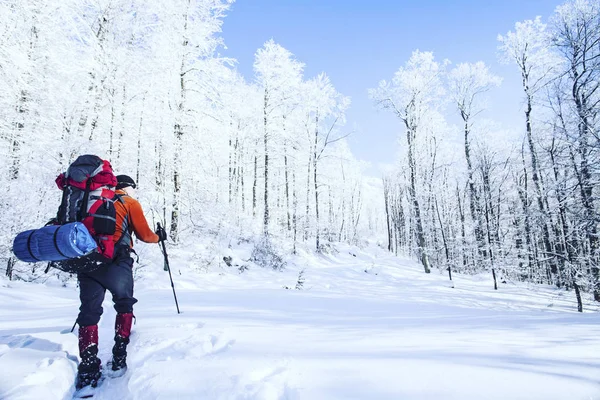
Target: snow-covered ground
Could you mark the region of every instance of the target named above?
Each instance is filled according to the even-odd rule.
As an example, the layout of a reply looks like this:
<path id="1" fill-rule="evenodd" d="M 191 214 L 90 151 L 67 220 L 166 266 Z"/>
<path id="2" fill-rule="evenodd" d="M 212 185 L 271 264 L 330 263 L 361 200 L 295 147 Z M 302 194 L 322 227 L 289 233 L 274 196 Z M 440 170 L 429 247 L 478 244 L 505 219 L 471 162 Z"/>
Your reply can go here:
<path id="1" fill-rule="evenodd" d="M 94 399 L 306 399 L 310 400 L 331 399 L 508 399 L 581 400 L 600 399 L 600 313 L 588 300 L 585 313 L 577 314 L 574 294 L 546 287 L 503 284 L 494 292 L 490 276 L 455 276 L 455 288 L 449 287 L 447 276 L 436 272 L 426 276 L 415 262 L 395 257 L 376 247 L 363 251 L 341 246 L 339 254 L 316 256 L 307 253 L 292 260 L 284 272 L 253 268 L 241 274 L 233 267 L 201 274 L 181 265 L 192 262 L 183 250 L 175 251 L 171 262 L 181 313 L 177 314 L 167 274 L 154 254 L 155 263 L 145 268 L 136 284 L 136 320 L 129 349 L 129 371 L 122 377 L 105 381 Z M 77 355 L 77 337 L 69 331 L 77 314 L 78 298 L 74 281 L 68 285 L 0 281 L 0 399 L 68 399 L 72 397 Z M 107 294 L 100 326 L 100 351 L 103 363 L 109 360 L 115 311 Z M 299 271 L 304 269 L 304 290 L 294 290 Z"/>

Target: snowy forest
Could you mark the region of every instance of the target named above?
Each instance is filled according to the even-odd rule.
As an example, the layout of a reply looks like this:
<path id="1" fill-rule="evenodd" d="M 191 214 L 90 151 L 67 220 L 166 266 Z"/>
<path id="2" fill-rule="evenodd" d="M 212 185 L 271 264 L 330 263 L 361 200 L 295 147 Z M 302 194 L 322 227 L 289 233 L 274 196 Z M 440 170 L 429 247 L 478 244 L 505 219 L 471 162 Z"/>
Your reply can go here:
<path id="1" fill-rule="evenodd" d="M 600 4 L 592 1 L 575 0 L 558 7 L 548 22 L 538 18 L 516 23 L 513 30 L 498 36 L 500 57 L 521 75 L 524 104 L 523 133 L 515 144 L 508 142 L 489 124 L 477 119 L 485 107 L 485 95 L 502 81 L 482 63 L 462 63 L 452 66 L 446 61 L 436 61 L 432 53 L 415 51 L 405 65 L 396 72 L 391 81 L 383 81 L 369 93 L 377 105 L 394 113 L 405 129 L 405 151 L 398 169 L 387 174 L 384 182 L 390 251 L 408 251 L 419 258 L 426 273 L 433 267 L 472 273 L 488 270 L 493 274 L 495 286 L 498 270 L 503 279 L 546 283 L 574 290 L 581 310 L 580 289 L 593 292 L 594 300 L 600 301 L 597 186 L 598 178 L 600 88 Z M 460 118 L 460 127 L 450 126 L 441 112 L 443 106 Z"/>
<path id="2" fill-rule="evenodd" d="M 0 181 L 5 191 L 0 207 L 3 228 L 0 249 L 3 267 L 12 278 L 32 279 L 44 272 L 15 261 L 10 250 L 12 239 L 20 231 L 43 225 L 55 212 L 61 196 L 53 181 L 79 154 L 96 154 L 109 160 L 116 172 L 134 176 L 149 220 L 166 224 L 172 246 L 185 245 L 217 229 L 279 254 L 301 248 L 319 252 L 331 252 L 337 242 L 359 245 L 373 238 L 390 252 L 418 257 L 425 272 L 491 273 L 497 283 L 522 281 L 554 285 L 576 293 L 581 308 L 580 290 L 600 301 L 600 260 L 598 191 L 600 136 L 600 3 L 590 0 L 571 0 L 558 7 L 551 18 L 520 21 L 498 36 L 498 55 L 522 78 L 523 123 L 517 142 L 506 140 L 498 128 L 480 116 L 487 106 L 487 95 L 502 82 L 484 62 L 468 63 L 436 59 L 433 53 L 416 49 L 391 77 L 373 77 L 374 87 L 365 91 L 374 106 L 397 117 L 399 152 L 396 164 L 385 167 L 378 183 L 364 173 L 366 163 L 353 156 L 347 140 L 352 131 L 344 119 L 352 100 L 337 90 L 326 73 L 305 77 L 303 61 L 271 39 L 254 53 L 254 80 L 248 81 L 236 69 L 237 61 L 219 54 L 225 44 L 219 33 L 233 0 L 183 0 L 149 3 L 136 0 L 108 0 L 22 1 L 11 0 L 0 2 Z"/>
<path id="3" fill-rule="evenodd" d="M 126 173 L 135 178 L 150 218 L 168 225 L 170 239 L 177 244 L 182 236 L 190 238 L 215 221 L 225 220 L 229 226 L 237 227 L 242 237 L 281 235 L 293 242 L 319 249 L 334 241 L 356 242 L 368 232 L 383 227 L 385 217 L 375 206 L 382 198 L 368 202 L 361 174 L 361 162 L 354 158 L 345 142 L 344 115 L 350 100 L 337 92 L 325 73 L 309 78 L 303 76 L 304 65 L 283 47 L 269 40 L 256 53 L 254 66 L 256 81 L 247 82 L 235 71 L 235 61 L 218 55 L 218 48 L 223 45 L 219 32 L 230 3 L 218 0 L 171 2 L 169 6 L 128 0 L 95 2 L 3 2 L 1 6 L 2 142 L 2 167 L 8 194 L 1 207 L 5 225 L 2 255 L 10 265 L 9 239 L 24 226 L 40 225 L 53 215 L 60 198 L 53 181 L 79 154 L 92 153 L 110 160 L 116 173 Z M 18 209 L 32 212 L 12 212 Z"/>

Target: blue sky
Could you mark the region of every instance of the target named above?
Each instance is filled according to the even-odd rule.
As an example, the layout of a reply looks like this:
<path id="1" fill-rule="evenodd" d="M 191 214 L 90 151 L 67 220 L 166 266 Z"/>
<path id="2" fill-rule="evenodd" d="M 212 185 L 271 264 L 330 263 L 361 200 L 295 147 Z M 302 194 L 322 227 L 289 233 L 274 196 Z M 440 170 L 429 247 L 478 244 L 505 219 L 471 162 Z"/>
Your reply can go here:
<path id="1" fill-rule="evenodd" d="M 561 0 L 395 0 L 236 0 L 224 22 L 223 35 L 227 48 L 222 55 L 237 58 L 239 71 L 250 81 L 254 76 L 252 69 L 254 53 L 268 40 L 272 38 L 295 55 L 298 60 L 306 64 L 305 77 L 312 77 L 323 71 L 327 73 L 338 91 L 352 98 L 352 105 L 347 114 L 347 130 L 356 130 L 349 139 L 352 151 L 357 157 L 373 164 L 368 174 L 379 176 L 377 164 L 394 162 L 398 135 L 403 133 L 400 123 L 390 114 L 375 109 L 368 97 L 367 90 L 376 86 L 381 79 L 390 79 L 395 71 L 406 62 L 414 50 L 432 51 L 438 60 L 449 59 L 452 63 L 484 61 L 492 72 L 503 78 L 503 86 L 490 92 L 488 110 L 481 117 L 493 119 L 508 129 L 523 129 L 522 102 L 519 73 L 515 66 L 499 64 L 497 53 L 497 35 L 513 30 L 515 22 L 541 15 L 545 21 Z"/>

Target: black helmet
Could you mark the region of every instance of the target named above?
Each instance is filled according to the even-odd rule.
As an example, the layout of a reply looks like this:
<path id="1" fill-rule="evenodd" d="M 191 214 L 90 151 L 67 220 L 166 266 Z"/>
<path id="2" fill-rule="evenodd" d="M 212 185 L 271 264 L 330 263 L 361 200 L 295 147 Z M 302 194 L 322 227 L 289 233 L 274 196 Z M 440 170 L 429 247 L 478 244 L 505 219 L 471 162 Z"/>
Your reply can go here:
<path id="1" fill-rule="evenodd" d="M 122 189 L 126 187 L 131 187 L 135 189 L 136 188 L 136 184 L 134 180 L 130 177 L 126 175 L 119 175 L 115 178 L 117 178 L 117 183 L 116 188 L 117 190 Z"/>

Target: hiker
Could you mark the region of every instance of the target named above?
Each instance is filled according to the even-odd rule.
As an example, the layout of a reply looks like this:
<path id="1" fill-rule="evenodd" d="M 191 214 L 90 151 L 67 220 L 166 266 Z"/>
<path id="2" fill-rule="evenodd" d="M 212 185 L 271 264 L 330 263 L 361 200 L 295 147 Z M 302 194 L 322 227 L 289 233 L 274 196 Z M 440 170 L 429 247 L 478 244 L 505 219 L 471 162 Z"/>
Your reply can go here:
<path id="1" fill-rule="evenodd" d="M 126 359 L 133 316 L 133 305 L 138 301 L 133 296 L 133 259 L 131 255 L 133 248 L 132 232 L 140 240 L 147 243 L 155 243 L 166 240 L 167 236 L 164 229 L 160 228 L 154 233 L 147 223 L 140 204 L 135 198 L 136 182 L 128 175 L 117 175 L 116 194 L 114 204 L 116 211 L 116 227 L 113 239 L 115 246 L 112 262 L 104 264 L 99 268 L 90 272 L 78 273 L 80 292 L 80 311 L 77 321 L 79 325 L 79 345 L 81 361 L 79 365 L 76 386 L 78 390 L 86 386 L 96 387 L 101 376 L 100 368 L 101 362 L 98 356 L 98 323 L 103 311 L 102 304 L 107 288 L 113 296 L 114 307 L 117 312 L 115 324 L 115 342 L 112 352 L 112 361 L 108 363 L 113 375 L 121 375 L 126 369 Z"/>

